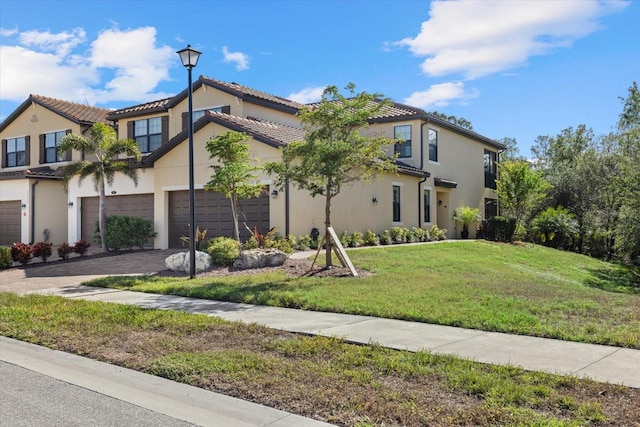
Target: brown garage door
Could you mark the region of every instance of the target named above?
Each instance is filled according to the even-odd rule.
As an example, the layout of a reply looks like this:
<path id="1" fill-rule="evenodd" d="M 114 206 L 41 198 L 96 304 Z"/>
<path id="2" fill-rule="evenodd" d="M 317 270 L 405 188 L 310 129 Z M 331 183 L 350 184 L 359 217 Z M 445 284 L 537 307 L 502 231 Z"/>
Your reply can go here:
<path id="1" fill-rule="evenodd" d="M 202 230 L 207 229 L 207 238 L 219 236 L 233 237 L 233 224 L 230 201 L 221 194 L 211 191 L 195 190 L 195 209 L 196 225 Z M 189 195 L 188 191 L 169 192 L 169 247 L 183 247 L 180 237 L 189 235 Z M 246 239 L 250 236 L 243 223 L 252 229 L 256 225 L 262 234 L 269 230 L 270 225 L 269 216 L 269 194 L 267 188 L 261 195 L 257 197 L 240 201 L 240 231 L 242 239 Z"/>
<path id="2" fill-rule="evenodd" d="M 153 221 L 154 219 L 154 194 L 140 194 L 138 195 L 106 196 L 106 205 L 107 215 L 126 215 L 138 217 Z M 99 214 L 99 197 L 82 198 L 81 221 L 81 238 L 95 244 L 93 237 L 95 232 L 95 225 L 98 220 Z M 152 240 L 148 245 L 152 245 Z"/>
<path id="3" fill-rule="evenodd" d="M 13 243 L 21 240 L 21 202 L 17 200 L 15 201 L 4 201 L 0 202 L 0 246 L 11 246 Z"/>

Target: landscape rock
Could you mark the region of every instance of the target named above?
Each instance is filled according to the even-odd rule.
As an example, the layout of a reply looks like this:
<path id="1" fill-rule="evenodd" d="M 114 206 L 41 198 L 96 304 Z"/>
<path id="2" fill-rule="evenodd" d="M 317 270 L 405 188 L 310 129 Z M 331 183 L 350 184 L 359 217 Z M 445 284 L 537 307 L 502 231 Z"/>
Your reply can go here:
<path id="1" fill-rule="evenodd" d="M 201 272 L 206 270 L 210 268 L 211 264 L 211 256 L 207 253 L 199 251 L 195 251 L 195 257 L 196 261 L 195 265 L 196 269 L 196 272 Z M 186 274 L 190 272 L 190 253 L 185 251 L 185 255 L 183 265 L 183 270 Z"/>
<path id="2" fill-rule="evenodd" d="M 287 258 L 287 255 L 282 251 L 275 249 L 255 249 L 251 250 L 242 251 L 232 266 L 241 270 L 248 269 L 279 266 L 283 264 Z"/>
<path id="3" fill-rule="evenodd" d="M 165 265 L 169 270 L 173 271 L 177 271 L 184 272 L 183 266 L 186 254 L 186 252 L 180 252 L 171 255 L 165 259 Z"/>

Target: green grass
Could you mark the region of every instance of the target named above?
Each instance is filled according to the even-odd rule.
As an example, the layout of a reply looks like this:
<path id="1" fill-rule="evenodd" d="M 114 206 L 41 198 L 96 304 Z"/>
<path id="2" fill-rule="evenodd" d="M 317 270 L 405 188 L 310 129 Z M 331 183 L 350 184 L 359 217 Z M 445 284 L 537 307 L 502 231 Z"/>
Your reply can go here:
<path id="1" fill-rule="evenodd" d="M 640 416 L 640 408 L 635 404 L 640 398 L 640 390 L 549 374 L 532 372 L 509 366 L 492 366 L 424 352 L 397 351 L 374 345 L 352 345 L 340 339 L 300 335 L 183 312 L 144 309 L 139 307 L 35 295 L 20 296 L 0 292 L 0 335 L 6 336 L 109 362 L 341 425 L 378 426 L 386 425 L 577 426 L 605 422 L 609 425 L 633 425 Z"/>
<path id="2" fill-rule="evenodd" d="M 88 283 L 90 285 L 219 300 L 376 316 L 494 331 L 634 348 L 640 348 L 640 276 L 631 269 L 573 253 L 558 251 L 535 245 L 511 245 L 477 241 L 397 247 L 389 247 L 350 251 L 349 255 L 356 266 L 373 272 L 372 276 L 359 278 L 292 278 L 278 272 L 265 274 L 224 277 L 206 277 L 194 280 L 178 278 L 137 277 L 104 278 Z"/>

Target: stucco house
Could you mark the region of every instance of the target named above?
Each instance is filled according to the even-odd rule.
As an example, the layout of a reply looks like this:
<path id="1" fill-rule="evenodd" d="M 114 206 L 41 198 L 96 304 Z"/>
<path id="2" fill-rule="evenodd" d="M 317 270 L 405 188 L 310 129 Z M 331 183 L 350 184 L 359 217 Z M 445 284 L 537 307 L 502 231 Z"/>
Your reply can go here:
<path id="1" fill-rule="evenodd" d="M 0 185 L 0 245 L 10 245 L 17 240 L 27 243 L 45 240 L 60 243 L 68 239 L 68 211 L 72 209 L 68 204 L 66 194 L 61 184 L 59 169 L 70 161 L 80 159 L 81 153 L 73 153 L 69 152 L 62 156 L 57 156 L 56 147 L 60 139 L 67 133 L 83 134 L 96 122 L 107 122 L 106 118 L 110 111 L 104 109 L 37 95 L 31 95 L 0 124 L 1 154 Z"/>
<path id="2" fill-rule="evenodd" d="M 372 230 L 378 233 L 395 225 L 411 228 L 436 226 L 448 229 L 448 238 L 458 237 L 452 217 L 455 208 L 461 206 L 478 207 L 486 217 L 496 214 L 497 202 L 494 179 L 498 154 L 504 147 L 495 141 L 443 120 L 420 109 L 400 104 L 394 104 L 370 120 L 368 131 L 406 141 L 389 147 L 389 154 L 398 153 L 398 174 L 381 177 L 369 185 L 355 184 L 346 188 L 333 200 L 332 221 L 337 233 Z M 153 220 L 157 236 L 154 243 L 156 249 L 181 246 L 180 236 L 188 235 L 188 172 L 187 89 L 175 96 L 110 112 L 105 119 L 117 126 L 119 138 L 131 138 L 137 141 L 143 154 L 139 169 L 139 182 L 136 187 L 127 177 L 117 176 L 113 186 L 106 189 L 108 213 L 124 213 Z M 243 131 L 249 135 L 252 156 L 259 162 L 279 160 L 281 147 L 305 137 L 296 114 L 305 105 L 241 85 L 201 76 L 193 84 L 195 201 L 196 225 L 208 230 L 208 237 L 219 235 L 231 236 L 232 224 L 229 201 L 219 194 L 203 190 L 203 185 L 210 180 L 212 163 L 205 148 L 206 141 L 229 130 Z M 261 196 L 241 202 L 242 220 L 250 227 L 256 226 L 263 231 L 275 226 L 281 234 L 307 235 L 313 227 L 322 228 L 324 221 L 324 202 L 290 186 L 284 189 L 274 188 L 271 176 L 260 174 L 265 189 Z M 97 197 L 91 183 L 78 184 L 74 178 L 63 200 L 67 215 L 66 241 L 72 242 L 82 238 L 91 240 L 97 215 Z M 3 140 L 10 135 L 3 130 Z"/>

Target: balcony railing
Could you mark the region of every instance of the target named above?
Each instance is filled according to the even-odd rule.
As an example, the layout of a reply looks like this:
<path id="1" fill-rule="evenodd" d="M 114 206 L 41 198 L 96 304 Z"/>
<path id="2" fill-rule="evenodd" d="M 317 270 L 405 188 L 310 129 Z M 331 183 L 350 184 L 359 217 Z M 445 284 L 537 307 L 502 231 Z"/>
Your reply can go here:
<path id="1" fill-rule="evenodd" d="M 493 189 L 494 190 L 497 188 L 496 183 L 496 179 L 497 177 L 495 173 L 487 172 L 485 172 L 485 188 Z"/>

